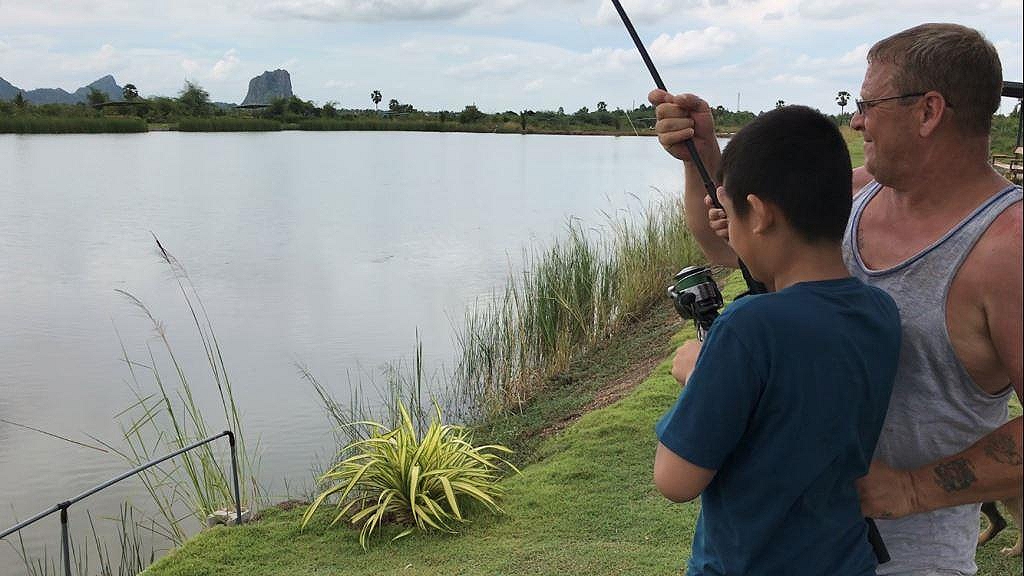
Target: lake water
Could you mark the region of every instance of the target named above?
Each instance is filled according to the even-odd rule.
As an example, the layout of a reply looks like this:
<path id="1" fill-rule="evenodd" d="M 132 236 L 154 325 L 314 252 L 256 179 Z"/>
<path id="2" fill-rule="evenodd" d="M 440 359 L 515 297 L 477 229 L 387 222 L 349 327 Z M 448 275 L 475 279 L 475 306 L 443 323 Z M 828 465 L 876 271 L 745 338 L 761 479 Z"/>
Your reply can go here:
<path id="1" fill-rule="evenodd" d="M 120 342 L 134 359 L 145 360 L 147 345 L 157 347 L 152 326 L 117 289 L 135 294 L 162 323 L 202 402 L 215 417 L 220 408 L 189 313 L 168 268 L 157 255 L 153 234 L 186 267 L 212 320 L 242 414 L 249 443 L 261 442 L 261 479 L 276 499 L 299 494 L 310 485 L 312 463 L 327 460 L 333 451 L 331 426 L 295 364 L 304 364 L 342 400 L 353 382 L 383 383 L 382 368 L 389 363 L 412 361 L 418 331 L 429 373 L 453 362 L 453 333 L 468 305 L 503 287 L 507 274 L 521 265 L 522 251 L 564 236 L 570 218 L 595 229 L 607 224 L 607 214 L 638 214 L 648 205 L 681 191 L 680 167 L 650 138 L 368 132 L 235 134 L 190 134 L 169 132 L 132 135 L 0 136 L 0 420 L 0 530 L 126 470 L 121 459 L 18 426 L 25 426 L 95 445 L 90 436 L 119 445 L 120 432 L 115 415 L 134 401 Z M 92 517 L 112 516 L 125 498 L 145 508 L 147 497 L 137 481 L 129 480 L 72 507 L 71 525 L 79 535 Z M 58 555 L 59 521 L 56 514 L 24 532 L 26 543 Z M 24 573 L 8 545 L 0 542 L 0 575 Z M 218 418 L 210 417 L 214 431 L 224 429 Z"/>

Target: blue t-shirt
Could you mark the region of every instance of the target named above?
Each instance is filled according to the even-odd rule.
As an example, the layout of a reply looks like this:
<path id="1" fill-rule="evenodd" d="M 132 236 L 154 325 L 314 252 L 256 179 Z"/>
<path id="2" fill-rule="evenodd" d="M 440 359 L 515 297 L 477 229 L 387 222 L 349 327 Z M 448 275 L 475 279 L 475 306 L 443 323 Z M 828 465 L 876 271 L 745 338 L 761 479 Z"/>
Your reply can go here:
<path id="1" fill-rule="evenodd" d="M 886 412 L 899 353 L 900 331 L 897 307 L 888 295 L 853 278 L 795 284 L 776 293 L 744 297 L 730 305 L 712 325 L 692 374 L 674 407 L 657 423 L 659 442 L 694 465 L 718 471 L 702 494 L 702 510 L 698 520 L 687 574 L 691 576 L 783 574 L 846 576 L 873 575 L 877 563 L 867 537 L 854 480 L 866 474 Z"/>

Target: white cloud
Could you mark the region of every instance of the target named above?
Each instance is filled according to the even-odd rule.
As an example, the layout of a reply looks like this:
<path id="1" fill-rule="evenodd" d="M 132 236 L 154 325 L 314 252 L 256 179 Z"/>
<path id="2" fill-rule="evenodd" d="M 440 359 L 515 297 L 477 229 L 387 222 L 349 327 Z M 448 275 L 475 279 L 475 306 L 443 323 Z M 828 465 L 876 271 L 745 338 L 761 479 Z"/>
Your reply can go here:
<path id="1" fill-rule="evenodd" d="M 448 20 L 464 16 L 478 4 L 475 0 L 277 0 L 266 4 L 258 9 L 261 14 L 274 18 L 290 18 L 323 21 L 357 21 L 374 22 L 404 20 Z"/>
<path id="2" fill-rule="evenodd" d="M 229 76 L 239 64 L 240 60 L 235 49 L 230 49 L 221 59 L 214 64 L 208 76 L 211 80 L 222 80 Z"/>
<path id="3" fill-rule="evenodd" d="M 277 68 L 289 69 L 297 95 L 314 101 L 339 100 L 346 106 L 363 106 L 374 88 L 424 109 L 458 109 L 473 101 L 484 110 L 576 108 L 603 100 L 612 107 L 642 101 L 652 82 L 608 0 L 157 0 L 136 3 L 120 0 L 0 0 L 0 75 L 21 88 L 58 87 L 73 90 L 109 72 L 122 84 L 130 81 L 146 94 L 175 95 L 186 77 L 200 82 L 216 101 L 238 101 L 244 94 L 248 77 Z M 978 28 L 998 46 L 1007 79 L 1021 79 L 1021 9 L 1019 1 L 995 0 L 623 0 L 669 89 L 692 91 L 733 106 L 740 92 L 745 109 L 769 109 L 777 99 L 829 108 L 838 89 L 856 93 L 864 73 L 866 48 L 882 37 L 924 21 L 954 21 Z"/>
<path id="4" fill-rule="evenodd" d="M 700 30 L 690 30 L 673 35 L 663 34 L 659 36 L 651 43 L 650 50 L 652 57 L 657 61 L 663 61 L 669 64 L 698 61 L 721 54 L 728 47 L 736 42 L 736 34 L 728 30 L 723 30 L 715 26 Z"/>
<path id="5" fill-rule="evenodd" d="M 684 12 L 688 8 L 701 3 L 697 1 L 662 0 L 622 0 L 621 4 L 630 21 L 635 24 L 650 24 L 660 21 L 666 16 L 675 12 Z M 601 1 L 595 16 L 586 21 L 591 24 L 612 25 L 622 22 L 618 13 L 610 1 Z"/>
<path id="6" fill-rule="evenodd" d="M 472 78 L 485 75 L 509 74 L 513 71 L 523 69 L 527 65 L 518 54 L 507 53 L 486 56 L 469 63 L 450 67 L 444 71 L 446 75 L 458 78 Z"/>
<path id="7" fill-rule="evenodd" d="M 181 68 L 183 69 L 187 76 L 194 76 L 198 74 L 201 68 L 200 64 L 194 60 L 186 58 L 186 59 L 181 60 Z"/>
<path id="8" fill-rule="evenodd" d="M 779 74 L 772 78 L 772 82 L 785 85 L 790 84 L 813 84 L 818 81 L 813 77 L 804 75 L 788 74 Z"/>
<path id="9" fill-rule="evenodd" d="M 78 75 L 85 74 L 95 74 L 104 75 L 123 66 L 127 60 L 112 44 L 104 44 L 98 50 L 81 54 L 68 55 L 61 60 L 59 69 L 63 71 Z"/>

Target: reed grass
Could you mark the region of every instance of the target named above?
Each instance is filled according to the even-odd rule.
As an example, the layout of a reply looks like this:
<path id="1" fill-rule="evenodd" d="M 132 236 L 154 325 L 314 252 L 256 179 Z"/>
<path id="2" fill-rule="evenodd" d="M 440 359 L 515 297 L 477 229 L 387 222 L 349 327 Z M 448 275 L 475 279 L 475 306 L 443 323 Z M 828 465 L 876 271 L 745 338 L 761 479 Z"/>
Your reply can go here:
<path id="1" fill-rule="evenodd" d="M 178 359 L 164 326 L 138 298 L 126 291 L 118 290 L 150 320 L 160 345 L 157 350 L 147 345 L 148 361 L 142 362 L 130 359 L 122 341 L 123 359 L 129 370 L 137 401 L 119 414 L 126 449 L 103 443 L 134 467 L 224 430 L 233 431 L 236 441 L 242 507 L 251 509 L 263 503 L 263 492 L 257 481 L 258 447 L 251 452 L 247 448 L 243 427 L 223 356 L 209 316 L 185 268 L 154 236 L 161 259 L 168 265 L 191 315 L 196 333 L 204 349 L 211 382 L 218 391 L 223 419 L 214 425 L 193 396 L 193 382 Z M 182 521 L 193 517 L 201 527 L 212 512 L 219 509 L 233 509 L 234 498 L 233 483 L 225 447 L 208 443 L 169 461 L 169 465 L 156 466 L 138 475 L 157 507 L 152 529 L 177 545 L 183 544 L 189 534 Z M 158 351 L 174 370 L 168 379 L 158 368 Z M 142 381 L 142 373 L 151 376 L 154 389 L 147 393 Z"/>
<path id="2" fill-rule="evenodd" d="M 104 518 L 115 525 L 117 545 L 112 555 L 108 545 L 100 535 L 91 513 L 87 513 L 92 541 L 79 545 L 69 533 L 69 546 L 71 573 L 80 576 L 136 576 L 155 561 L 155 547 L 153 541 L 153 532 L 136 521 L 133 507 L 127 503 L 121 505 L 118 517 Z M 45 545 L 40 555 L 33 556 L 27 550 L 20 532 L 18 546 L 12 545 L 22 561 L 27 576 L 61 576 L 65 574 L 59 549 L 53 555 Z M 90 549 L 95 549 L 95 560 L 91 560 Z M 150 536 L 148 546 L 143 534 L 148 532 Z"/>
<path id="3" fill-rule="evenodd" d="M 184 118 L 178 121 L 177 126 L 178 131 L 187 132 L 245 132 L 278 131 L 282 129 L 282 124 L 278 121 L 267 119 L 228 117 L 212 117 L 210 118 Z"/>
<path id="4" fill-rule="evenodd" d="M 353 117 L 352 118 L 312 119 L 299 121 L 296 126 L 299 130 L 312 131 L 418 131 L 441 132 L 494 132 L 496 127 L 492 124 L 461 124 L 454 120 L 450 120 L 443 122 L 439 120 L 424 119 L 377 118 Z"/>
<path id="5" fill-rule="evenodd" d="M 31 134 L 103 133 L 138 133 L 147 131 L 147 125 L 144 119 L 138 118 L 82 117 L 14 116 L 9 117 L 0 117 L 0 133 Z"/>
<path id="6" fill-rule="evenodd" d="M 665 297 L 665 288 L 679 268 L 705 260 L 684 222 L 681 201 L 668 199 L 646 211 L 637 219 L 629 215 L 616 219 L 608 217 L 610 234 L 588 234 L 577 224 L 569 224 L 568 237 L 545 250 L 524 254 L 524 273 L 507 279 L 504 291 L 467 310 L 461 330 L 457 330 L 458 357 L 452 384 L 464 412 L 460 416 L 467 421 L 495 416 L 505 411 L 520 409 L 549 379 L 651 305 L 656 299 Z"/>
<path id="7" fill-rule="evenodd" d="M 424 370 L 422 343 L 417 330 L 414 363 L 411 370 L 400 361 L 388 363 L 383 370 L 386 386 L 381 388 L 371 377 L 370 384 L 374 396 L 369 395 L 362 379 L 355 382 L 349 377 L 349 398 L 347 402 L 340 401 L 334 396 L 329 387 L 319 380 L 309 368 L 302 364 L 296 364 L 301 376 L 312 386 L 334 431 L 336 445 L 341 448 L 354 442 L 367 441 L 371 436 L 368 429 L 359 424 L 376 420 L 392 430 L 402 424 L 401 414 L 403 405 L 414 421 L 416 433 L 422 433 L 428 424 L 428 415 L 425 411 L 423 399 L 425 387 L 431 385 Z M 316 470 L 315 476 L 319 477 L 325 470 Z M 435 396 L 431 395 L 431 404 L 437 400 Z"/>

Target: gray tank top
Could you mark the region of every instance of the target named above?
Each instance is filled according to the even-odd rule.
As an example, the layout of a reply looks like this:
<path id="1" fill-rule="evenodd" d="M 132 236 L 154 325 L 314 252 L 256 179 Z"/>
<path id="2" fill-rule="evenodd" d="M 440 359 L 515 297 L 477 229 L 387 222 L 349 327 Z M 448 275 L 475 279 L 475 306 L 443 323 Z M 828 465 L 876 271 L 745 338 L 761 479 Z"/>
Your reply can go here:
<path id="1" fill-rule="evenodd" d="M 1012 387 L 997 395 L 986 394 L 974 383 L 954 353 L 946 325 L 946 300 L 952 279 L 979 238 L 999 214 L 1022 198 L 1021 187 L 1011 186 L 994 195 L 940 239 L 904 262 L 885 270 L 871 270 L 864 265 L 855 238 L 863 210 L 882 187 L 873 181 L 856 196 L 843 243 L 844 260 L 851 274 L 870 285 L 884 289 L 895 301 L 901 313 L 902 337 L 900 359 L 886 420 L 874 456 L 898 469 L 916 468 L 963 450 L 1007 421 L 1007 403 Z M 974 558 L 979 528 L 980 504 L 971 504 L 893 520 L 876 521 L 893 560 L 878 567 L 878 574 L 976 574 Z"/>

